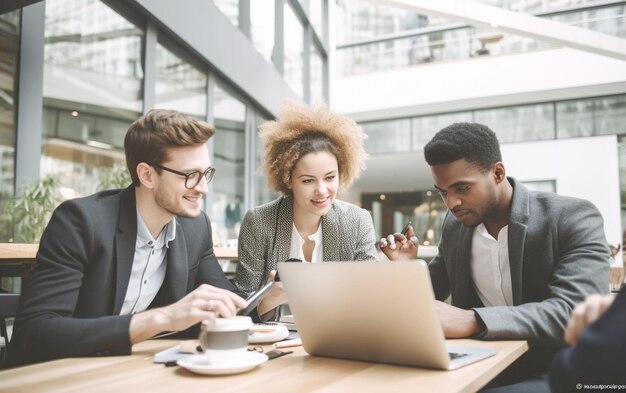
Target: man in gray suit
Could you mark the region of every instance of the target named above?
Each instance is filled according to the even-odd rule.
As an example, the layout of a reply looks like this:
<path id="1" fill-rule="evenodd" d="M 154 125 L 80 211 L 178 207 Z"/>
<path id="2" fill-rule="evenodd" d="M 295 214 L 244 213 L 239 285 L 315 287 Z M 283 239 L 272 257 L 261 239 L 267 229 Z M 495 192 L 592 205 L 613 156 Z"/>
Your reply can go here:
<path id="1" fill-rule="evenodd" d="M 424 148 L 425 157 L 431 168 L 436 188 L 449 210 L 444 221 L 438 254 L 429 265 L 439 316 L 447 338 L 473 337 L 487 340 L 520 339 L 528 340 L 531 350 L 489 386 L 509 385 L 505 391 L 548 389 L 546 375 L 550 360 L 557 349 L 563 346 L 563 333 L 573 306 L 591 293 L 606 293 L 608 288 L 609 250 L 604 233 L 602 217 L 596 207 L 588 201 L 549 193 L 530 191 L 514 178 L 507 177 L 495 133 L 483 125 L 472 123 L 456 123 L 438 132 Z M 411 228 L 406 236 L 395 234 L 381 240 L 381 250 L 392 260 L 417 258 L 418 243 Z M 451 295 L 451 305 L 441 302 Z"/>
<path id="2" fill-rule="evenodd" d="M 236 309 L 246 307 L 246 302 L 234 293 L 236 287 L 227 280 L 214 255 L 209 218 L 201 211 L 201 198 L 206 192 L 215 170 L 211 167 L 206 142 L 214 133 L 214 129 L 207 124 L 170 110 L 152 110 L 131 124 L 125 138 L 126 161 L 134 184 L 123 190 L 103 191 L 88 197 L 66 201 L 56 209 L 41 239 L 36 265 L 24 288 L 8 352 L 9 364 L 16 365 L 64 357 L 130 354 L 132 345 L 161 333 L 185 330 L 203 320 L 236 315 Z"/>

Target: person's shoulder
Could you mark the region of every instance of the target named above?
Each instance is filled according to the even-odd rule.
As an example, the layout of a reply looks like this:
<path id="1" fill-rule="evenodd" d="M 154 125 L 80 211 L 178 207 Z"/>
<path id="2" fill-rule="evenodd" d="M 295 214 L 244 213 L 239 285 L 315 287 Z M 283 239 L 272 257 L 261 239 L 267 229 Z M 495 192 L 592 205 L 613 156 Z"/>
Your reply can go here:
<path id="1" fill-rule="evenodd" d="M 83 209 L 98 210 L 107 209 L 113 205 L 118 205 L 123 193 L 129 189 L 110 189 L 97 192 L 88 196 L 71 199 L 65 201 L 60 204 L 58 208 L 59 210 L 70 209 Z"/>
<path id="2" fill-rule="evenodd" d="M 281 206 L 288 199 L 285 197 L 279 197 L 279 198 L 259 206 L 254 207 L 249 210 L 246 214 L 247 216 L 262 219 L 270 217 L 275 217 L 277 213 Z"/>
<path id="3" fill-rule="evenodd" d="M 366 215 L 370 216 L 370 214 L 367 210 L 352 203 L 336 199 L 333 203 L 333 210 L 339 214 L 343 216 L 358 218 L 364 217 Z"/>
<path id="4" fill-rule="evenodd" d="M 531 206 L 540 206 L 544 209 L 549 210 L 566 211 L 578 209 L 590 209 L 597 210 L 594 204 L 586 199 L 558 194 L 552 192 L 536 191 L 529 191 L 529 197 L 531 201 Z"/>

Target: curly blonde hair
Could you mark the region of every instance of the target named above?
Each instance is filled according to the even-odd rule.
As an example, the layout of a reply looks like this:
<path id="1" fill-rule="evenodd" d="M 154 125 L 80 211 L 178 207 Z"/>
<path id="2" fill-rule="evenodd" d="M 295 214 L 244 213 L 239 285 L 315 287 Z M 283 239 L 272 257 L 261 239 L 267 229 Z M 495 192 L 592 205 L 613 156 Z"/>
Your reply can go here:
<path id="1" fill-rule="evenodd" d="M 292 191 L 288 188 L 293 170 L 300 158 L 309 153 L 314 152 L 326 151 L 332 153 L 336 158 L 338 163 L 340 187 L 347 188 L 359 177 L 364 167 L 364 163 L 368 156 L 363 146 L 364 140 L 368 137 L 356 122 L 349 118 L 331 111 L 324 103 L 319 103 L 310 107 L 293 101 L 286 101 L 281 108 L 277 121 L 267 121 L 260 126 L 260 137 L 265 142 L 263 168 L 267 175 L 270 186 L 276 191 L 287 195 Z"/>

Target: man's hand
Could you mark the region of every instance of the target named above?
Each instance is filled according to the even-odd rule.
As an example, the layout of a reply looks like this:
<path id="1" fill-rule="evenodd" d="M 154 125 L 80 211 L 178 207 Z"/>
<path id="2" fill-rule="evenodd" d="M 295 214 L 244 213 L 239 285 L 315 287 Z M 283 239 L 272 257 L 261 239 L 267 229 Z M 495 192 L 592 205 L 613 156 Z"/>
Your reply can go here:
<path id="1" fill-rule="evenodd" d="M 281 281 L 277 281 L 274 285 L 270 291 L 263 299 L 260 303 L 257 308 L 258 315 L 262 317 L 262 319 L 270 319 L 273 315 L 268 314 L 275 310 L 279 306 L 283 304 L 287 303 L 287 297 L 283 285 Z M 270 272 L 268 281 L 274 281 L 276 273 L 276 271 L 274 270 Z"/>
<path id="2" fill-rule="evenodd" d="M 413 228 L 410 226 L 405 237 L 402 233 L 396 233 L 388 235 L 387 237 L 380 240 L 380 250 L 391 260 L 407 260 L 416 259 L 419 245 L 417 237 L 414 235 Z"/>
<path id="3" fill-rule="evenodd" d="M 596 320 L 609 308 L 613 301 L 614 296 L 610 295 L 589 295 L 584 302 L 578 304 L 574 309 L 565 331 L 565 341 L 568 345 L 572 346 L 576 345 L 584 329 L 590 324 Z"/>
<path id="4" fill-rule="evenodd" d="M 150 338 L 163 331 L 178 331 L 183 330 L 203 320 L 210 320 L 220 317 L 230 318 L 236 315 L 238 309 L 243 308 L 247 305 L 245 300 L 230 291 L 205 284 L 203 284 L 177 302 L 165 307 L 149 310 L 133 315 L 130 325 L 130 339 L 133 344 Z"/>
<path id="5" fill-rule="evenodd" d="M 441 324 L 446 338 L 464 338 L 472 336 L 480 332 L 481 327 L 473 310 L 466 310 L 452 306 L 444 302 L 439 301 L 435 301 L 435 307 Z"/>

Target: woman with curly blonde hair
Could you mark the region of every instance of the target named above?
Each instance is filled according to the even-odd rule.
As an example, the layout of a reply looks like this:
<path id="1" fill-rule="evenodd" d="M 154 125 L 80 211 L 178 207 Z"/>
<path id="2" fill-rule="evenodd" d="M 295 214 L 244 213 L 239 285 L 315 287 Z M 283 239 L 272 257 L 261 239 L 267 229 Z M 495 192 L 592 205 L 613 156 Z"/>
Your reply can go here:
<path id="1" fill-rule="evenodd" d="M 277 262 L 295 259 L 306 262 L 372 260 L 377 257 L 372 219 L 367 211 L 349 203 L 335 199 L 339 190 L 350 186 L 360 174 L 367 157 L 363 145 L 366 135 L 354 121 L 345 116 L 332 112 L 323 103 L 311 107 L 292 102 L 286 102 L 281 109 L 278 120 L 264 123 L 261 127 L 261 137 L 265 143 L 264 166 L 270 186 L 283 195 L 274 201 L 248 211 L 241 225 L 238 244 L 239 260 L 236 276 L 236 284 L 242 291 L 251 292 L 257 290 L 266 282 L 275 278 Z M 279 318 L 274 309 L 287 301 L 281 282 L 277 282 L 270 293 L 263 299 L 257 310 L 260 316 Z"/>

